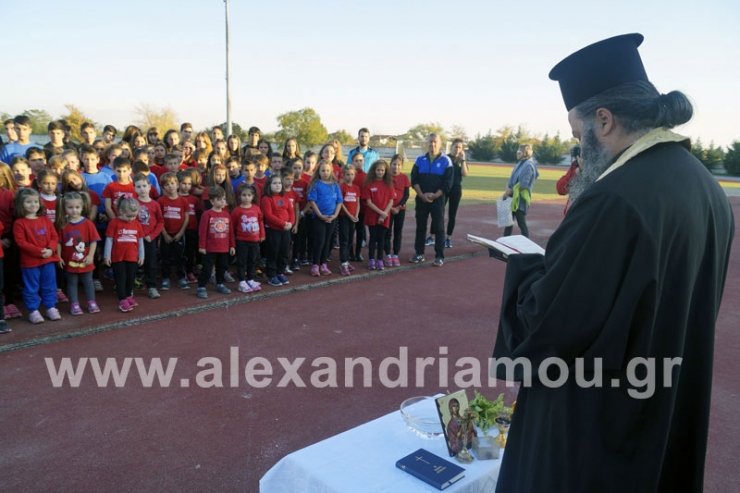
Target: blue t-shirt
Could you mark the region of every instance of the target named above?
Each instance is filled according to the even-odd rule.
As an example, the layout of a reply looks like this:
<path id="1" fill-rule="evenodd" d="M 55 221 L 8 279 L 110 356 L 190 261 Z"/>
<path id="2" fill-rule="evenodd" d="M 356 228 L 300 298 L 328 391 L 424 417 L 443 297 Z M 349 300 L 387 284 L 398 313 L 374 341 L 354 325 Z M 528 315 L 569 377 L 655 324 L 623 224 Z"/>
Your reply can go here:
<path id="1" fill-rule="evenodd" d="M 363 170 L 366 174 L 368 172 L 372 164 L 380 158 L 379 154 L 373 149 L 369 146 L 366 150 L 362 150 L 359 146 L 350 151 L 347 158 L 347 163 L 351 164 L 353 156 L 358 152 L 362 154 L 364 158 Z"/>
<path id="2" fill-rule="evenodd" d="M 28 149 L 32 147 L 36 147 L 41 148 L 38 144 L 32 143 L 22 145 L 17 142 L 13 142 L 8 144 L 3 147 L 0 153 L 0 161 L 10 165 L 12 158 L 17 156 L 21 156 L 25 157 L 25 153 Z"/>
<path id="3" fill-rule="evenodd" d="M 328 184 L 318 180 L 315 185 L 308 192 L 307 200 L 315 202 L 322 215 L 333 215 L 338 204 L 343 202 L 341 190 L 338 184 L 334 183 Z"/>

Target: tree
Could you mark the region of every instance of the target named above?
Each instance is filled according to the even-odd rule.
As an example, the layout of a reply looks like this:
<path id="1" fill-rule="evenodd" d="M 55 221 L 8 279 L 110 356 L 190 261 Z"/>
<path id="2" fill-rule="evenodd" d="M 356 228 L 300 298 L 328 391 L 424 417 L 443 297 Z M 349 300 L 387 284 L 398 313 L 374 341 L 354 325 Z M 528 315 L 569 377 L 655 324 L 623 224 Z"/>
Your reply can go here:
<path id="1" fill-rule="evenodd" d="M 309 147 L 328 141 L 328 134 L 326 128 L 321 122 L 320 116 L 311 108 L 307 107 L 297 111 L 293 111 L 282 114 L 277 117 L 277 120 L 280 130 L 274 134 L 276 141 L 283 142 L 291 137 L 296 138 L 300 146 Z"/>
<path id="2" fill-rule="evenodd" d="M 343 145 L 352 145 L 357 142 L 356 138 L 346 131 L 347 130 L 342 129 L 334 133 L 334 137 Z"/>
<path id="3" fill-rule="evenodd" d="M 703 162 L 705 152 L 700 138 L 697 138 L 692 144 L 691 153 L 699 160 Z"/>
<path id="4" fill-rule="evenodd" d="M 75 106 L 71 104 L 65 104 L 68 113 L 59 118 L 66 120 L 71 127 L 70 136 L 70 140 L 82 141 L 80 130 L 81 125 L 86 122 L 89 122 L 96 128 L 100 127 L 97 123 L 93 121 L 79 109 Z"/>
<path id="5" fill-rule="evenodd" d="M 53 119 L 49 113 L 44 110 L 39 110 L 36 109 L 32 110 L 25 110 L 21 115 L 27 116 L 31 122 L 32 134 L 41 135 L 46 135 L 48 131 L 48 125 Z"/>
<path id="6" fill-rule="evenodd" d="M 507 163 L 511 163 L 517 161 L 516 151 L 518 150 L 520 144 L 518 139 L 515 135 L 510 133 L 502 138 L 499 147 L 499 158 L 503 161 Z"/>
<path id="7" fill-rule="evenodd" d="M 459 138 L 466 142 L 469 140 L 468 136 L 464 127 L 460 125 L 453 125 L 450 134 L 450 138 L 453 139 Z M 490 131 L 489 133 L 488 135 L 490 135 Z"/>
<path id="8" fill-rule="evenodd" d="M 721 147 L 717 146 L 715 148 L 713 140 L 711 141 L 709 146 L 705 152 L 704 160 L 702 161 L 706 168 L 710 171 L 719 165 L 722 161 L 724 157 L 724 152 Z"/>
<path id="9" fill-rule="evenodd" d="M 437 133 L 443 141 L 447 140 L 448 138 L 443 128 L 440 123 L 429 122 L 431 123 L 419 124 L 409 129 L 405 136 L 407 139 L 414 140 L 426 140 L 430 133 Z"/>
<path id="10" fill-rule="evenodd" d="M 159 131 L 161 136 L 164 136 L 164 133 L 171 129 L 179 130 L 180 126 L 178 116 L 171 107 L 167 106 L 159 109 L 155 106 L 148 103 L 141 103 L 133 109 L 137 117 L 135 124 L 144 131 L 150 127 L 156 127 Z"/>
<path id="11" fill-rule="evenodd" d="M 480 161 L 492 161 L 498 151 L 498 144 L 495 138 L 490 131 L 484 136 L 477 134 L 476 138 L 468 143 L 468 149 L 473 158 Z"/>
<path id="12" fill-rule="evenodd" d="M 740 176 L 740 141 L 736 140 L 729 146 L 724 158 L 724 166 L 728 174 L 735 176 Z"/>
<path id="13" fill-rule="evenodd" d="M 534 155 L 538 163 L 545 164 L 559 164 L 562 160 L 563 155 L 567 153 L 568 149 L 568 143 L 562 141 L 559 133 L 551 139 L 546 133 L 539 144 L 534 145 Z"/>
<path id="14" fill-rule="evenodd" d="M 232 122 L 232 134 L 237 135 L 244 144 L 248 138 L 248 134 L 237 122 Z M 226 137 L 228 137 L 227 132 L 227 122 L 223 122 L 223 123 L 219 125 L 222 129 Z"/>

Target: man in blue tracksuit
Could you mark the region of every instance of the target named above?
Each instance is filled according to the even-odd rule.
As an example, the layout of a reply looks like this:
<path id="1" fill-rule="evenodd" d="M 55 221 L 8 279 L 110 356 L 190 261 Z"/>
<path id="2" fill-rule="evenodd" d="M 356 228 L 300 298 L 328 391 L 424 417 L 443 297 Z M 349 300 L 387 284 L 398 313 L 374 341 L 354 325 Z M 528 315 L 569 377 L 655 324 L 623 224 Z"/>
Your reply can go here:
<path id="1" fill-rule="evenodd" d="M 419 263 L 424 261 L 425 237 L 428 217 L 431 213 L 432 220 L 430 233 L 435 235 L 435 255 L 434 266 L 442 267 L 444 260 L 444 216 L 445 196 L 451 189 L 453 182 L 453 165 L 448 156 L 441 154 L 441 138 L 433 132 L 428 138 L 429 152 L 417 158 L 411 172 L 411 184 L 416 193 L 416 218 L 415 255 L 411 258 L 410 263 Z"/>

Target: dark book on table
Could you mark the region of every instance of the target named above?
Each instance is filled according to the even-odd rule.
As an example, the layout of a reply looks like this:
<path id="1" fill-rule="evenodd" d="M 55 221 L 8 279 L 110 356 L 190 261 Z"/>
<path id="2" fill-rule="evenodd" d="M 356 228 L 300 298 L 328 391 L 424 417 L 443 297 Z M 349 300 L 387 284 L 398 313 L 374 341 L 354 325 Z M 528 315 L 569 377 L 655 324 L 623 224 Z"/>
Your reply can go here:
<path id="1" fill-rule="evenodd" d="M 420 449 L 396 462 L 396 467 L 437 488 L 443 490 L 452 484 L 464 477 L 464 473 L 465 469 L 430 452 L 424 449 Z"/>

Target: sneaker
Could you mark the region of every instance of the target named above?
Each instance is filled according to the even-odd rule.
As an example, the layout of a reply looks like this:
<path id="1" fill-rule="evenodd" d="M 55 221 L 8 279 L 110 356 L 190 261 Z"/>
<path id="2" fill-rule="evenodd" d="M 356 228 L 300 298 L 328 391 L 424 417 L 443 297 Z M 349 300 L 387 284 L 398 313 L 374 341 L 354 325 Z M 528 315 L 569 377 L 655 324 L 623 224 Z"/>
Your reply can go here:
<path id="1" fill-rule="evenodd" d="M 331 270 L 329 270 L 326 264 L 321 264 L 320 269 L 319 269 L 321 274 L 323 275 L 327 275 L 327 276 L 332 274 Z"/>
<path id="2" fill-rule="evenodd" d="M 377 270 L 383 270 L 385 269 L 384 262 L 381 260 L 377 260 L 376 266 L 377 268 Z"/>
<path id="3" fill-rule="evenodd" d="M 205 287 L 197 287 L 197 290 L 196 295 L 198 298 L 207 299 L 208 297 L 208 295 Z"/>
<path id="4" fill-rule="evenodd" d="M 360 253 L 357 253 L 355 257 L 357 262 L 363 262 L 365 260 L 364 256 Z"/>
<path id="5" fill-rule="evenodd" d="M 119 309 L 123 312 L 127 312 L 132 311 L 133 308 L 129 304 L 127 299 L 124 299 L 119 301 Z"/>
<path id="6" fill-rule="evenodd" d="M 70 301 L 69 300 L 66 295 L 65 295 L 61 289 L 57 289 L 56 294 L 57 299 L 57 303 L 67 303 Z"/>
<path id="7" fill-rule="evenodd" d="M 91 300 L 87 302 L 87 306 L 88 312 L 92 314 L 99 313 L 100 309 L 98 305 L 95 300 Z"/>
<path id="8" fill-rule="evenodd" d="M 166 291 L 170 289 L 170 280 L 168 279 L 163 279 L 161 284 L 161 288 L 159 288 L 163 291 Z"/>
<path id="9" fill-rule="evenodd" d="M 368 263 L 368 265 L 367 269 L 370 270 L 375 270 L 376 268 L 376 264 L 374 259 L 370 259 Z"/>
<path id="10" fill-rule="evenodd" d="M 12 330 L 5 321 L 6 320 L 0 320 L 0 334 L 7 333 L 11 332 Z"/>
<path id="11" fill-rule="evenodd" d="M 347 265 L 349 272 L 353 272 L 355 269 L 356 268 L 352 265 L 348 263 L 347 264 Z"/>
<path id="12" fill-rule="evenodd" d="M 54 307 L 52 308 L 47 309 L 46 314 L 47 318 L 52 321 L 56 321 L 61 320 L 61 316 L 57 308 Z"/>
<path id="13" fill-rule="evenodd" d="M 155 299 L 160 298 L 160 295 L 156 288 L 152 287 L 148 289 L 148 297 L 152 299 Z"/>
<path id="14" fill-rule="evenodd" d="M 333 245 L 333 249 L 340 249 L 340 245 L 339 242 L 334 242 Z"/>
<path id="15" fill-rule="evenodd" d="M 190 289 L 190 287 L 188 284 L 186 279 L 184 278 L 178 280 L 178 285 L 180 289 L 185 290 Z"/>
<path id="16" fill-rule="evenodd" d="M 224 274 L 224 281 L 227 282 L 231 283 L 235 282 L 235 279 L 227 270 Z"/>
<path id="17" fill-rule="evenodd" d="M 216 280 L 216 276 L 215 273 L 212 273 L 209 278 L 209 280 L 208 282 L 212 284 L 217 284 Z"/>
<path id="18" fill-rule="evenodd" d="M 385 265 L 389 267 L 393 267 L 392 255 L 387 255 L 385 261 Z"/>
<path id="19" fill-rule="evenodd" d="M 135 307 L 139 306 L 138 302 L 135 300 L 133 296 L 130 296 L 126 298 L 126 299 L 131 307 Z"/>
<path id="20" fill-rule="evenodd" d="M 282 285 L 282 281 L 276 276 L 268 280 L 268 284 L 275 287 L 278 287 Z"/>
<path id="21" fill-rule="evenodd" d="M 444 243 L 444 247 L 447 248 L 452 248 L 452 244 L 451 239 L 449 236 L 445 241 Z"/>
<path id="22" fill-rule="evenodd" d="M 441 258 L 435 258 L 434 263 L 433 261 L 433 266 L 438 267 L 439 267 L 443 266 L 444 262 L 445 261 Z"/>
<path id="23" fill-rule="evenodd" d="M 396 255 L 394 255 L 392 259 L 392 266 L 395 267 L 400 267 L 400 261 L 398 256 Z"/>
<path id="24" fill-rule="evenodd" d="M 134 281 L 134 287 L 137 291 L 138 290 L 146 289 L 145 282 L 142 278 L 141 278 L 136 277 Z"/>
<path id="25" fill-rule="evenodd" d="M 301 267 L 302 266 L 307 266 L 311 265 L 311 262 L 308 260 L 309 259 L 304 257 L 304 258 L 301 259 L 299 263 Z"/>
<path id="26" fill-rule="evenodd" d="M 22 317 L 22 314 L 15 304 L 9 304 L 4 307 L 6 311 L 5 313 L 6 313 L 5 317 L 6 319 L 13 318 L 18 318 Z"/>
<path id="27" fill-rule="evenodd" d="M 39 311 L 35 310 L 29 314 L 29 321 L 33 324 L 39 324 L 44 322 L 45 321 L 43 317 Z"/>
<path id="28" fill-rule="evenodd" d="M 277 276 L 278 280 L 284 285 L 290 284 L 289 283 L 289 281 L 286 276 L 281 274 Z"/>
<path id="29" fill-rule="evenodd" d="M 340 265 L 340 274 L 345 276 L 349 276 L 350 275 L 349 264 L 347 263 L 345 263 Z"/>
<path id="30" fill-rule="evenodd" d="M 186 276 L 186 281 L 190 284 L 197 283 L 197 277 L 192 273 L 187 273 Z"/>
<path id="31" fill-rule="evenodd" d="M 416 254 L 410 259 L 410 263 L 414 263 L 415 264 L 420 263 L 425 261 L 425 260 L 424 256 L 420 254 Z"/>
<path id="32" fill-rule="evenodd" d="M 244 293 L 248 293 L 252 292 L 252 288 L 250 287 L 246 281 L 240 281 L 239 285 L 238 286 L 238 291 Z"/>
<path id="33" fill-rule="evenodd" d="M 434 245 L 435 241 L 433 237 L 431 237 L 431 236 L 427 238 L 425 242 L 425 246 L 429 246 Z"/>
<path id="34" fill-rule="evenodd" d="M 216 287 L 216 292 L 222 294 L 230 294 L 232 291 L 227 287 L 223 284 L 218 284 Z"/>
<path id="35" fill-rule="evenodd" d="M 247 283 L 248 287 L 250 287 L 253 292 L 262 290 L 261 289 L 261 283 L 257 282 L 253 280 L 248 280 Z"/>
<path id="36" fill-rule="evenodd" d="M 293 271 L 289 268 L 286 268 L 284 274 L 287 275 L 293 275 Z"/>
<path id="37" fill-rule="evenodd" d="M 290 270 L 295 271 L 300 271 L 300 265 L 298 259 L 293 259 L 292 264 L 291 262 Z"/>
<path id="38" fill-rule="evenodd" d="M 320 270 L 318 265 L 314 264 L 313 264 L 311 268 L 311 276 L 316 277 L 318 277 L 320 274 Z"/>
<path id="39" fill-rule="evenodd" d="M 81 315 L 84 313 L 80 306 L 80 302 L 72 302 L 70 306 L 70 314 L 76 316 Z"/>
<path id="40" fill-rule="evenodd" d="M 101 281 L 97 279 L 95 279 L 94 281 L 93 279 L 94 288 L 96 292 L 101 292 L 103 291 L 103 287 Z"/>

